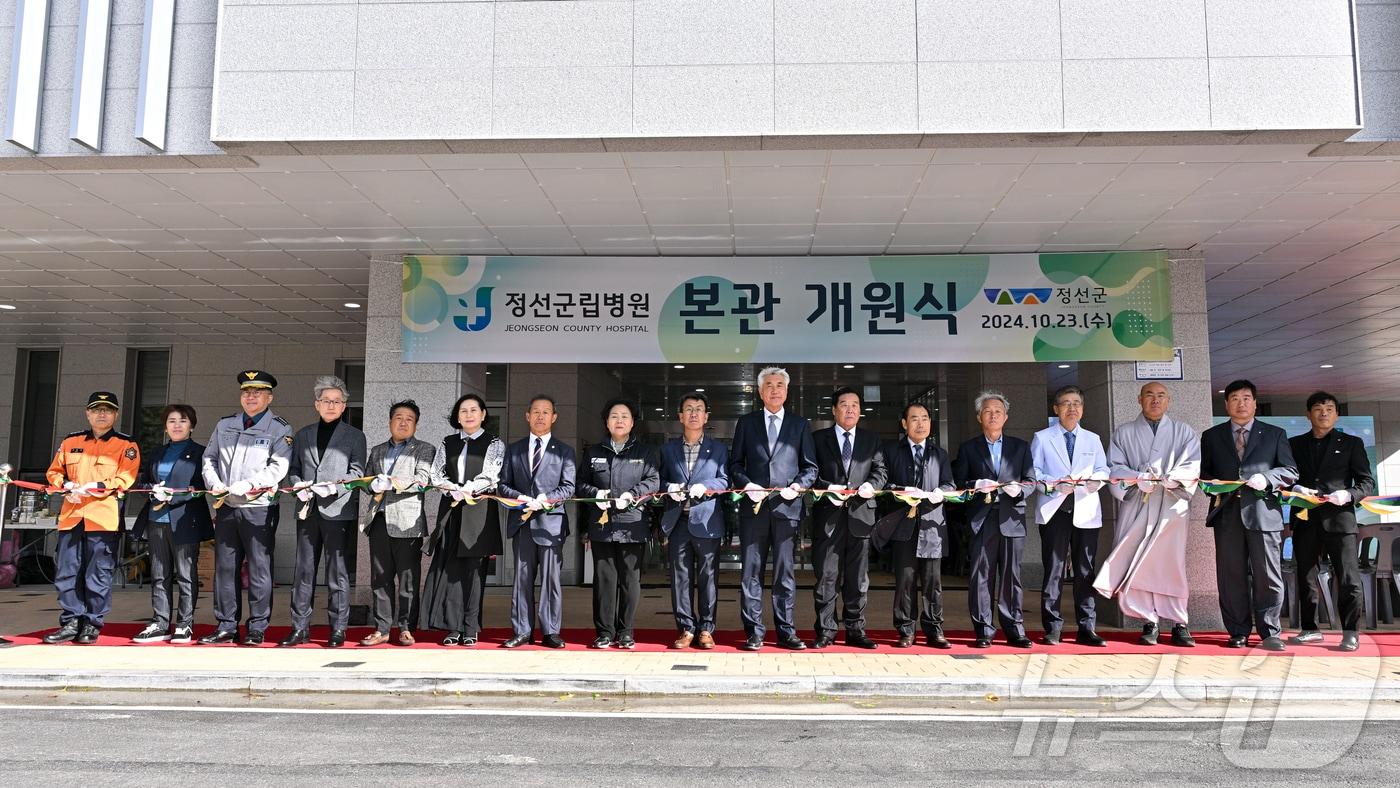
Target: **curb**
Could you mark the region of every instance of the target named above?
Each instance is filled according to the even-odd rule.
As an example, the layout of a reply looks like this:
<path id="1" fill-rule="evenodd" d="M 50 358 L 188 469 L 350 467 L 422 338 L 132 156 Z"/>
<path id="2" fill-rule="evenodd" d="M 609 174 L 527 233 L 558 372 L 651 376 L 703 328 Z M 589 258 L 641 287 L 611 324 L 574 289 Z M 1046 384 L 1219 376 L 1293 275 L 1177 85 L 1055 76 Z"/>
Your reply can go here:
<path id="1" fill-rule="evenodd" d="M 108 671 L 10 671 L 0 674 L 0 690 L 217 691 L 302 693 L 515 694 L 603 694 L 616 696 L 695 695 L 809 697 L 826 696 L 949 699 L 1000 701 L 1079 701 L 1177 699 L 1185 701 L 1277 700 L 1400 701 L 1400 683 L 1352 681 L 1264 681 L 1216 679 L 1177 682 L 1158 679 L 1065 679 L 1053 683 L 1006 679 L 925 679 L 849 677 L 752 677 L 732 675 L 670 677 L 603 675 L 551 675 L 513 676 L 498 674 L 437 673 L 411 674 L 352 674 L 325 672 L 199 673 Z"/>

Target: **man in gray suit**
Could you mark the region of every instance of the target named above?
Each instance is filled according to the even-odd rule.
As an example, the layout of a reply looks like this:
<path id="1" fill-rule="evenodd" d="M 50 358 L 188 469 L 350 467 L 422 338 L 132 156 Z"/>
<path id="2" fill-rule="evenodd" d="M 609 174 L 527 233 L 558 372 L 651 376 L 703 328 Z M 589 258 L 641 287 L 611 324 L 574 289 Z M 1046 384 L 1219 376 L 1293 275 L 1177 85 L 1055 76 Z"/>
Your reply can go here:
<path id="1" fill-rule="evenodd" d="M 552 428 L 557 418 L 553 397 L 539 393 L 530 401 L 526 416 L 531 435 L 513 443 L 507 448 L 499 490 L 503 496 L 516 499 L 522 508 L 513 508 L 508 512 L 506 532 L 512 542 L 515 558 L 515 573 L 512 602 L 513 636 L 502 644 L 502 648 L 514 648 L 532 642 L 532 610 L 535 606 L 534 587 L 537 575 L 540 583 L 539 623 L 544 632 L 543 645 L 550 648 L 562 648 L 566 645 L 560 635 L 562 627 L 561 548 L 569 532 L 568 515 L 563 503 L 549 511 L 545 507 L 573 496 L 576 474 L 576 457 L 574 448 L 552 437 Z"/>
<path id="2" fill-rule="evenodd" d="M 390 439 L 370 449 L 367 471 L 376 475 L 370 489 L 372 496 L 362 496 L 365 513 L 360 519 L 360 530 L 368 535 L 371 565 L 371 585 L 375 631 L 360 641 L 362 647 L 376 646 L 389 641 L 392 626 L 399 627 L 398 645 L 414 646 L 413 630 L 417 627 L 423 542 L 427 532 L 423 492 L 413 489 L 431 484 L 436 448 L 414 436 L 421 411 L 414 401 L 406 400 L 390 405 Z"/>
<path id="3" fill-rule="evenodd" d="M 291 603 L 292 632 L 277 645 L 283 648 L 309 643 L 309 624 L 312 612 L 316 574 L 324 551 L 326 562 L 327 610 L 331 632 L 326 646 L 336 649 L 344 644 L 348 622 L 348 574 L 345 551 L 353 545 L 357 515 L 357 490 L 347 490 L 341 481 L 363 477 L 366 465 L 366 438 L 361 431 L 342 421 L 349 396 L 346 384 L 336 376 L 320 376 L 312 387 L 319 423 L 302 428 L 295 436 L 289 475 L 298 500 L 296 561 Z"/>
<path id="4" fill-rule="evenodd" d="M 1222 617 L 1229 636 L 1228 647 L 1246 648 L 1252 620 L 1264 650 L 1283 651 L 1280 617 L 1283 598 L 1283 582 L 1281 570 L 1282 513 L 1276 490 L 1296 483 L 1299 472 L 1285 432 L 1281 428 L 1256 421 L 1256 388 L 1249 380 L 1235 380 L 1225 388 L 1225 404 L 1230 420 L 1205 431 L 1201 439 L 1201 478 L 1210 480 L 1245 480 L 1245 486 L 1234 492 L 1212 497 L 1206 523 L 1215 535 L 1217 583 Z"/>

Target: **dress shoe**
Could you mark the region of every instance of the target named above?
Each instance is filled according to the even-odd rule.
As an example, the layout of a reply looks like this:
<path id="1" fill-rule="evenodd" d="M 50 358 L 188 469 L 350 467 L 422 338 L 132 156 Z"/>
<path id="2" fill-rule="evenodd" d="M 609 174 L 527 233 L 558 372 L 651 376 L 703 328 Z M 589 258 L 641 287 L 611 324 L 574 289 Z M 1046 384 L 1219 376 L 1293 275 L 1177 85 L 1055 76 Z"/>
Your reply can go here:
<path id="1" fill-rule="evenodd" d="M 1046 631 L 1041 641 L 1046 645 L 1054 646 L 1060 644 L 1061 640 L 1061 631 Z"/>
<path id="2" fill-rule="evenodd" d="M 1178 647 L 1191 648 L 1195 647 L 1196 643 L 1187 626 L 1183 624 L 1177 624 L 1173 626 L 1171 637 L 1171 644 Z"/>
<path id="3" fill-rule="evenodd" d="M 203 637 L 198 641 L 202 645 L 211 645 L 237 642 L 238 638 L 238 631 L 226 630 L 219 630 Z"/>
<path id="4" fill-rule="evenodd" d="M 276 645 L 280 648 L 289 648 L 305 644 L 310 641 L 308 630 L 296 629 L 289 634 Z"/>
<path id="5" fill-rule="evenodd" d="M 1145 624 L 1142 629 L 1142 633 L 1137 641 L 1139 645 L 1152 646 L 1157 645 L 1159 636 L 1159 628 L 1156 622 Z"/>
<path id="6" fill-rule="evenodd" d="M 992 644 L 992 641 L 990 637 L 978 637 L 971 645 L 973 648 L 984 649 L 990 648 Z"/>
<path id="7" fill-rule="evenodd" d="M 709 650 L 714 648 L 715 644 L 712 632 L 707 631 L 701 631 L 696 642 L 696 648 L 703 650 Z"/>
<path id="8" fill-rule="evenodd" d="M 778 637 L 777 643 L 778 647 L 789 650 L 796 651 L 806 650 L 807 646 L 796 634 L 783 634 Z"/>
<path id="9" fill-rule="evenodd" d="M 81 629 L 77 637 L 74 642 L 78 644 L 89 645 L 96 643 L 100 634 L 100 628 L 86 623 Z"/>
<path id="10" fill-rule="evenodd" d="M 411 630 L 406 628 L 401 628 L 397 642 L 398 646 L 407 647 L 415 645 L 416 640 Z"/>
<path id="11" fill-rule="evenodd" d="M 1106 647 L 1106 640 L 1100 636 L 1092 629 L 1081 629 L 1076 634 L 1075 641 L 1077 644 L 1095 647 Z"/>
<path id="12" fill-rule="evenodd" d="M 464 638 L 464 633 L 455 631 L 448 634 L 442 641 L 441 645 L 449 647 L 460 645 Z M 384 634 L 384 642 L 388 641 L 388 636 Z"/>
<path id="13" fill-rule="evenodd" d="M 1238 636 L 1230 636 L 1225 645 L 1229 648 L 1244 648 L 1248 646 L 1248 637 L 1244 635 Z"/>
<path id="14" fill-rule="evenodd" d="M 547 648 L 556 649 L 563 649 L 566 645 L 565 641 L 557 633 L 545 634 L 541 643 Z"/>
<path id="15" fill-rule="evenodd" d="M 1319 631 L 1313 630 L 1302 630 L 1298 634 L 1288 638 L 1289 644 L 1300 645 L 1314 643 L 1319 643 L 1323 641 L 1323 636 Z"/>
<path id="16" fill-rule="evenodd" d="M 635 648 L 636 644 L 635 637 L 629 634 L 626 634 L 619 637 L 618 641 L 616 643 L 616 647 L 623 650 L 631 650 Z"/>
<path id="17" fill-rule="evenodd" d="M 695 639 L 695 635 L 688 631 L 681 631 L 671 645 L 670 648 L 675 649 L 683 649 L 688 648 Z"/>
<path id="18" fill-rule="evenodd" d="M 344 645 L 346 638 L 346 631 L 342 629 L 337 629 L 332 632 L 327 641 L 326 648 L 339 648 Z"/>
<path id="19" fill-rule="evenodd" d="M 1353 652 L 1358 650 L 1359 646 L 1359 640 L 1356 632 L 1344 632 L 1341 642 L 1338 649 L 1345 652 Z"/>
<path id="20" fill-rule="evenodd" d="M 832 645 L 835 641 L 834 635 L 824 633 L 817 636 L 811 644 L 811 648 L 819 650 Z M 780 642 L 781 645 L 781 637 Z"/>
<path id="21" fill-rule="evenodd" d="M 1023 635 L 1012 637 L 1007 637 L 1007 645 L 1017 648 L 1031 648 L 1033 644 L 1029 638 Z"/>
<path id="22" fill-rule="evenodd" d="M 262 631 L 248 631 L 241 642 L 241 645 L 254 647 L 261 646 L 265 640 L 265 633 Z"/>
<path id="23" fill-rule="evenodd" d="M 743 650 L 753 652 L 759 651 L 763 646 L 764 641 L 762 636 L 754 634 L 749 636 L 744 644 L 739 647 Z"/>
<path id="24" fill-rule="evenodd" d="M 511 649 L 532 643 L 530 634 L 516 634 L 501 644 L 501 648 Z"/>
<path id="25" fill-rule="evenodd" d="M 1274 652 L 1281 652 L 1286 650 L 1286 646 L 1283 640 L 1275 636 L 1271 636 L 1261 640 L 1260 645 L 1263 650 Z"/>
<path id="26" fill-rule="evenodd" d="M 43 636 L 42 641 L 47 644 L 57 644 L 72 641 L 78 637 L 80 628 L 77 619 L 64 624 L 59 628 Z"/>
<path id="27" fill-rule="evenodd" d="M 950 649 L 951 645 L 941 630 L 935 630 L 925 635 L 925 645 L 929 647 L 940 649 Z"/>
<path id="28" fill-rule="evenodd" d="M 611 637 L 607 635 L 598 635 L 588 648 L 595 649 L 606 649 L 610 647 L 613 642 Z"/>
<path id="29" fill-rule="evenodd" d="M 898 648 L 909 648 L 913 646 L 914 642 L 914 636 L 911 632 L 910 634 L 900 634 L 894 645 Z"/>
<path id="30" fill-rule="evenodd" d="M 389 633 L 376 631 L 360 640 L 358 646 L 365 647 L 371 647 L 381 645 L 388 642 L 390 639 Z M 448 645 L 445 638 L 444 645 Z"/>
<path id="31" fill-rule="evenodd" d="M 870 650 L 878 649 L 878 644 L 868 638 L 865 633 L 848 633 L 845 638 L 845 642 L 848 647 L 853 647 Z"/>

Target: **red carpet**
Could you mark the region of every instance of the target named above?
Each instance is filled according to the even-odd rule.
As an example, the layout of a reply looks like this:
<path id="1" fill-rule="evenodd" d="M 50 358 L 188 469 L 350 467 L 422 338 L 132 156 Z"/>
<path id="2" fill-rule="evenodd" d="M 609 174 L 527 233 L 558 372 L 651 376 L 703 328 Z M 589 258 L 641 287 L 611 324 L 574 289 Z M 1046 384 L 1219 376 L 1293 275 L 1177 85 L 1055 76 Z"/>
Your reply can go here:
<path id="1" fill-rule="evenodd" d="M 869 634 L 881 647 L 875 652 L 846 646 L 838 639 L 838 644 L 819 651 L 809 649 L 799 654 L 817 659 L 824 654 L 913 654 L 955 656 L 1041 653 L 1064 655 L 1138 654 L 1243 655 L 1246 651 L 1224 647 L 1228 636 L 1219 632 L 1195 633 L 1198 646 L 1192 649 L 1171 647 L 1163 636 L 1161 645 L 1149 647 L 1136 644 L 1137 632 L 1102 632 L 1108 643 L 1106 648 L 1082 646 L 1069 641 L 1053 647 L 1036 642 L 1032 649 L 1013 649 L 998 638 L 990 649 L 973 649 L 971 632 L 951 632 L 947 634 L 954 648 L 941 650 L 919 645 L 906 649 L 894 648 L 896 637 L 892 631 L 876 631 Z M 1285 653 L 1257 652 L 1270 655 L 1400 657 L 1400 632 L 1361 633 L 1361 649 L 1348 654 L 1337 650 L 1341 632 L 1324 632 L 1324 643 L 1289 647 Z M 104 627 L 97 645 L 139 647 L 171 646 L 167 643 L 135 644 L 129 639 L 144 627 L 144 623 L 110 623 Z M 676 634 L 669 630 L 641 630 L 636 633 L 638 642 L 635 650 L 641 652 L 665 652 Z M 716 632 L 716 646 L 710 653 L 741 653 L 737 647 L 745 641 L 742 631 Z M 563 633 L 569 651 L 587 650 L 594 637 L 592 630 L 572 629 Z M 440 645 L 445 632 L 420 631 L 415 649 L 474 650 Z M 512 634 L 505 629 L 487 629 L 475 649 L 494 649 Z M 366 627 L 352 627 L 342 652 L 359 651 L 358 640 L 373 631 Z M 267 642 L 261 647 L 270 648 L 290 631 L 287 626 L 274 626 L 267 629 Z M 312 627 L 313 643 L 296 648 L 323 649 L 328 627 Z M 17 645 L 34 645 L 48 630 L 7 637 Z M 774 644 L 774 634 L 769 632 L 763 652 L 775 653 L 782 652 Z M 212 631 L 212 627 L 200 626 L 195 629 L 196 638 Z M 522 646 L 521 650 L 550 651 L 539 645 Z M 398 650 L 404 647 L 386 644 L 372 648 Z M 200 648 L 233 648 L 237 646 L 223 645 Z M 811 632 L 802 632 L 803 636 L 810 639 Z M 1257 638 L 1251 638 L 1251 645 L 1257 645 Z"/>

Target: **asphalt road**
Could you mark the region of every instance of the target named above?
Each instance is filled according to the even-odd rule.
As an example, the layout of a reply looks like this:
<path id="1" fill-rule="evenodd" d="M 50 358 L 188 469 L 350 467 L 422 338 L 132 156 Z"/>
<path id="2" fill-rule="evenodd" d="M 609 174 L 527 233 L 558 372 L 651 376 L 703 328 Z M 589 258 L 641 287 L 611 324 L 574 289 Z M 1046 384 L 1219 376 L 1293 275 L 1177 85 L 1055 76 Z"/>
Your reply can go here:
<path id="1" fill-rule="evenodd" d="M 53 704 L 0 706 L 5 735 L 0 738 L 0 765 L 8 785 L 136 784 L 155 785 L 419 784 L 632 785 L 720 783 L 724 785 L 835 785 L 959 783 L 1111 784 L 1224 782 L 1240 785 L 1323 779 L 1357 784 L 1380 781 L 1400 771 L 1396 721 L 1359 722 L 1345 719 L 1264 720 L 1242 725 L 1187 718 L 1045 719 L 966 715 L 813 715 L 809 710 L 778 717 L 720 713 L 696 719 L 667 712 L 607 713 L 521 709 L 470 709 L 441 712 L 423 708 L 335 709 L 215 708 L 65 705 L 60 697 Z"/>

